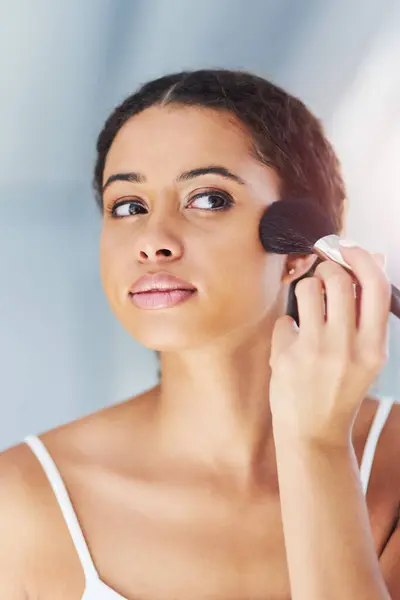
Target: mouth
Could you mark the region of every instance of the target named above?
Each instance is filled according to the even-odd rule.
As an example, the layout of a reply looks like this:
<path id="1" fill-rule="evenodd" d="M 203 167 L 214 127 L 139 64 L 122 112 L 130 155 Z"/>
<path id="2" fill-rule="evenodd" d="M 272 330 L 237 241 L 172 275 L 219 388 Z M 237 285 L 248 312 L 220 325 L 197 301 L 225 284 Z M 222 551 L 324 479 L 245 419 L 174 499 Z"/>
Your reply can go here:
<path id="1" fill-rule="evenodd" d="M 186 301 L 193 297 L 197 293 L 197 289 L 191 284 L 165 271 L 164 272 L 148 273 L 138 279 L 129 291 L 129 296 L 134 305 L 142 309 L 157 309 L 170 308 Z"/>
<path id="2" fill-rule="evenodd" d="M 197 289 L 183 289 L 179 288 L 163 289 L 157 289 L 156 288 L 140 292 L 129 292 L 129 296 L 133 304 L 139 308 L 147 310 L 163 309 L 172 307 L 180 304 L 190 299 L 197 293 Z"/>

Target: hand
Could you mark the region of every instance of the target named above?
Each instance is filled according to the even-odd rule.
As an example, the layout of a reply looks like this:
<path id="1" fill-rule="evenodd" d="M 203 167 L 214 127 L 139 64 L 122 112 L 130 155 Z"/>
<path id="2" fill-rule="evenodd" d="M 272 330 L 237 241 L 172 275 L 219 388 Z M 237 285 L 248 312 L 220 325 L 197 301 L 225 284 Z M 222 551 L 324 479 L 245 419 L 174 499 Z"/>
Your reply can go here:
<path id="1" fill-rule="evenodd" d="M 295 289 L 299 314 L 299 328 L 291 317 L 286 315 L 277 320 L 273 332 L 270 364 L 272 371 L 270 386 L 270 402 L 274 432 L 303 439 L 337 445 L 349 444 L 355 419 L 361 404 L 371 385 L 387 361 L 388 357 L 388 318 L 390 306 L 391 288 L 383 267 L 382 255 L 373 255 L 359 247 L 341 249 L 345 261 L 351 265 L 359 282 L 356 299 L 352 278 L 343 267 L 331 261 L 319 263 L 314 276 L 300 280 Z M 325 316 L 323 293 L 325 287 L 327 307 Z"/>

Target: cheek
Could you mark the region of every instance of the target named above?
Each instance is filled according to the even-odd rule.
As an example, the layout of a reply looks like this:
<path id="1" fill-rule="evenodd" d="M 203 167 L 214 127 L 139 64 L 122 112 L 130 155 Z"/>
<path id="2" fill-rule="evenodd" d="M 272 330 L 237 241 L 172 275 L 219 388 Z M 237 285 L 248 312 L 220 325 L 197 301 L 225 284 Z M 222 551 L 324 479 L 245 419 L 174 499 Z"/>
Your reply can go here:
<path id="1" fill-rule="evenodd" d="M 215 300 L 219 296 L 222 303 L 230 308 L 244 313 L 253 312 L 262 313 L 274 303 L 281 287 L 282 264 L 283 258 L 266 254 L 257 240 L 237 239 L 229 248 L 225 247 L 215 254 L 216 258 L 212 268 L 207 269 L 212 279 Z"/>

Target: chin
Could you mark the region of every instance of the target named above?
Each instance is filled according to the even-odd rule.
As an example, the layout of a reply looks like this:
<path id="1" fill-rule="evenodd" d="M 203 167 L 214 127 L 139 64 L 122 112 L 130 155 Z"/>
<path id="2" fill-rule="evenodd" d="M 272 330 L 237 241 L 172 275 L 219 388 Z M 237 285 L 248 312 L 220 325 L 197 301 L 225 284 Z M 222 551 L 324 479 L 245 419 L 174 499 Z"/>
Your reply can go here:
<path id="1" fill-rule="evenodd" d="M 209 344 L 218 338 L 225 335 L 230 328 L 227 324 L 215 319 L 210 319 L 203 313 L 199 314 L 199 311 L 195 311 L 191 314 L 173 314 L 166 311 L 155 311 L 142 314 L 138 316 L 130 314 L 128 319 L 126 312 L 123 319 L 119 314 L 119 320 L 126 331 L 138 342 L 149 349 L 164 352 L 176 352 L 195 349 Z"/>
<path id="2" fill-rule="evenodd" d="M 201 307 L 196 303 L 188 302 L 175 307 L 161 310 L 141 310 L 126 304 L 114 306 L 114 313 L 125 330 L 139 343 L 152 350 L 162 352 L 177 352 L 198 349 L 209 345 L 220 340 L 230 338 L 240 340 L 254 334 L 259 335 L 261 330 L 265 330 L 265 307 L 261 304 L 241 302 L 237 303 L 208 303 Z"/>
<path id="3" fill-rule="evenodd" d="M 177 330 L 177 328 L 173 331 L 166 329 L 160 331 L 160 329 L 152 331 L 148 330 L 144 331 L 142 328 L 140 332 L 136 328 L 133 330 L 131 329 L 127 331 L 134 337 L 134 339 L 147 348 L 155 351 L 164 352 L 176 352 L 193 349 L 205 343 L 205 339 L 200 339 L 200 335 L 198 338 L 192 330 L 189 335 L 187 331 Z"/>
<path id="4" fill-rule="evenodd" d="M 221 339 L 241 340 L 250 334 L 248 326 L 258 336 L 264 329 L 261 323 L 254 324 L 247 323 L 246 327 L 238 327 L 237 323 L 229 323 L 202 318 L 191 319 L 189 323 L 175 317 L 175 319 L 155 319 L 150 323 L 150 318 L 128 323 L 121 322 L 123 326 L 134 339 L 147 348 L 161 352 L 181 352 L 209 346 Z"/>

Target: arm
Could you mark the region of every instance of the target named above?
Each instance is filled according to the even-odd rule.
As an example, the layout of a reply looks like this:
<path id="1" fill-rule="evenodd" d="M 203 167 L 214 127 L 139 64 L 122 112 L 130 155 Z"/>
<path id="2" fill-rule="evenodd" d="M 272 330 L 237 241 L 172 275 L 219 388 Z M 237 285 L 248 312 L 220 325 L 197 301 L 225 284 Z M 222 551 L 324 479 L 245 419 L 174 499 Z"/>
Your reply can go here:
<path id="1" fill-rule="evenodd" d="M 352 445 L 334 448 L 297 440 L 275 432 L 275 441 L 284 534 L 292 596 L 292 600 L 392 600 L 385 582 L 376 553 L 366 505 L 361 485 L 356 457 Z M 400 555 L 389 547 L 399 546 L 399 532 L 388 545 L 389 557 L 385 557 L 385 575 L 394 590 L 400 587 Z"/>

